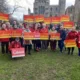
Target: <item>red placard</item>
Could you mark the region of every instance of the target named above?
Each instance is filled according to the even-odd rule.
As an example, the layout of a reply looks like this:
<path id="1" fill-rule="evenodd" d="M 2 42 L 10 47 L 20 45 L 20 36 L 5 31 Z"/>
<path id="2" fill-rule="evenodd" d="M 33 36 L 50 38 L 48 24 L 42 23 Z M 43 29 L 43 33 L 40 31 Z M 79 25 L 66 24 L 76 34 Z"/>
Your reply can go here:
<path id="1" fill-rule="evenodd" d="M 76 46 L 76 41 L 74 40 L 65 40 L 64 44 L 65 42 L 65 47 L 76 47 L 77 45 Z"/>
<path id="2" fill-rule="evenodd" d="M 50 24 L 51 22 L 51 17 L 47 17 L 49 18 L 44 18 L 44 23 L 46 24 Z"/>
<path id="3" fill-rule="evenodd" d="M 60 40 L 60 33 L 50 33 L 50 40 Z"/>
<path id="4" fill-rule="evenodd" d="M 12 54 L 12 58 L 25 57 L 25 49 L 23 48 L 14 48 L 11 50 Z"/>
<path id="5" fill-rule="evenodd" d="M 34 16 L 32 15 L 24 15 L 24 22 L 34 22 Z"/>
<path id="6" fill-rule="evenodd" d="M 0 20 L 7 21 L 9 21 L 9 14 L 0 13 Z"/>
<path id="7" fill-rule="evenodd" d="M 70 17 L 67 15 L 62 15 L 61 18 L 61 22 L 66 22 L 70 21 Z"/>
<path id="8" fill-rule="evenodd" d="M 27 40 L 33 40 L 34 38 L 34 33 L 29 32 L 25 32 L 24 35 L 24 39 Z"/>
<path id="9" fill-rule="evenodd" d="M 22 30 L 16 29 L 18 30 L 12 30 L 12 37 L 22 37 Z"/>
<path id="10" fill-rule="evenodd" d="M 40 39 L 40 33 L 34 33 L 34 38 L 35 40 Z"/>
<path id="11" fill-rule="evenodd" d="M 0 30 L 0 38 L 10 38 L 11 36 L 11 31 L 10 30 L 4 31 L 6 30 Z"/>
<path id="12" fill-rule="evenodd" d="M 40 40 L 48 40 L 49 38 L 49 37 L 48 33 L 40 33 Z"/>
<path id="13" fill-rule="evenodd" d="M 52 23 L 55 24 L 59 24 L 60 22 L 60 17 L 52 17 L 51 20 Z"/>
<path id="14" fill-rule="evenodd" d="M 69 29 L 73 28 L 74 24 L 74 22 L 64 22 L 63 24 L 64 28 L 69 28 L 67 29 L 71 28 Z"/>
<path id="15" fill-rule="evenodd" d="M 63 25 L 64 28 L 69 28 L 67 29 L 71 28 L 69 29 L 73 28 L 74 24 L 74 22 L 64 22 Z"/>
<path id="16" fill-rule="evenodd" d="M 34 18 L 35 22 L 43 22 L 44 20 L 44 16 L 42 15 L 35 15 Z"/>

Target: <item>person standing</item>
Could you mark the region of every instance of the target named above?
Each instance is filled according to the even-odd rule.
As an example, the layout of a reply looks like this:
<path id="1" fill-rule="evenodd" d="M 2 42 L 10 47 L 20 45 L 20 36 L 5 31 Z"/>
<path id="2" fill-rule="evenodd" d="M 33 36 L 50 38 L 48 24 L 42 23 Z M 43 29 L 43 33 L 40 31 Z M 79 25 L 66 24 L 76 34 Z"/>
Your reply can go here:
<path id="1" fill-rule="evenodd" d="M 42 26 L 43 26 L 41 30 L 40 29 L 40 33 L 48 33 L 48 28 L 46 28 L 46 24 L 43 23 Z M 48 40 L 42 40 L 42 49 L 47 49 L 47 46 Z"/>
<path id="2" fill-rule="evenodd" d="M 29 55 L 31 55 L 32 43 L 32 41 L 30 40 L 24 40 L 25 53 L 28 52 Z M 28 25 L 27 24 L 23 32 L 24 35 L 24 32 L 31 32 Z"/>
<path id="3" fill-rule="evenodd" d="M 60 31 L 59 29 L 60 36 L 60 40 L 58 41 L 58 45 L 60 49 L 61 54 L 63 51 L 64 45 L 64 41 L 66 37 L 66 33 L 63 27 L 64 26 L 60 26 Z"/>
<path id="4" fill-rule="evenodd" d="M 1 50 L 3 54 L 6 53 L 8 53 L 9 39 L 10 38 L 2 38 L 1 40 L 0 38 L 1 44 Z M 3 23 L 2 26 L 2 30 L 7 31 L 8 30 L 5 23 Z M 6 48 L 5 49 L 5 47 L 6 47 Z"/>
<path id="5" fill-rule="evenodd" d="M 77 39 L 76 39 L 78 50 L 78 54 L 80 57 L 80 29 L 77 34 L 77 38 L 76 36 Z"/>
<path id="6" fill-rule="evenodd" d="M 34 40 L 34 50 L 38 52 L 41 48 L 41 41 L 38 39 L 36 40 Z M 39 23 L 36 23 L 35 26 L 34 32 L 33 33 L 38 36 L 39 39 L 40 38 L 40 34 L 39 36 L 40 32 L 40 31 L 38 27 L 39 27 Z"/>
<path id="7" fill-rule="evenodd" d="M 56 49 L 56 47 L 57 41 L 53 39 L 54 40 L 50 40 L 50 44 L 51 50 L 55 51 Z M 57 33 L 57 29 L 56 31 L 55 27 L 51 27 L 53 28 L 50 30 L 50 33 Z"/>
<path id="8" fill-rule="evenodd" d="M 66 40 L 75 40 L 76 41 L 77 32 L 76 31 L 74 26 L 72 29 L 68 34 L 66 38 Z M 70 47 L 72 48 L 68 48 L 68 54 L 72 53 L 70 54 L 73 55 L 74 49 L 74 47 Z"/>

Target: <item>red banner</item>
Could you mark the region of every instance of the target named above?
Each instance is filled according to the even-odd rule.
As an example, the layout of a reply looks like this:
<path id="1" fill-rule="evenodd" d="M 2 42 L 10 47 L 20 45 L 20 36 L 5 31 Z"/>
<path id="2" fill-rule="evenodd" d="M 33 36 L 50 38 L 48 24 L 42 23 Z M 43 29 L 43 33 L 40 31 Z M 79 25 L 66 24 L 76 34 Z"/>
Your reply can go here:
<path id="1" fill-rule="evenodd" d="M 49 37 L 48 33 L 40 33 L 40 40 L 48 40 L 49 38 Z"/>
<path id="2" fill-rule="evenodd" d="M 25 57 L 25 52 L 24 48 L 14 48 L 11 50 L 12 54 L 12 58 Z"/>
<path id="3" fill-rule="evenodd" d="M 44 20 L 44 16 L 42 15 L 35 15 L 34 18 L 35 22 L 43 22 Z"/>
<path id="4" fill-rule="evenodd" d="M 9 21 L 9 14 L 0 13 L 0 20 L 7 21 Z"/>
<path id="5" fill-rule="evenodd" d="M 35 40 L 40 39 L 40 33 L 34 33 L 34 38 Z"/>
<path id="6" fill-rule="evenodd" d="M 27 40 L 34 40 L 34 33 L 25 32 L 24 35 L 24 39 Z"/>
<path id="7" fill-rule="evenodd" d="M 76 41 L 74 40 L 65 40 L 64 44 L 65 42 L 65 47 L 76 47 L 77 45 L 76 46 Z"/>
<path id="8" fill-rule="evenodd" d="M 60 17 L 52 17 L 51 20 L 52 23 L 55 24 L 59 24 L 60 22 Z"/>
<path id="9" fill-rule="evenodd" d="M 34 16 L 32 15 L 24 15 L 24 22 L 34 22 Z"/>
<path id="10" fill-rule="evenodd" d="M 72 28 L 73 28 L 74 24 L 74 22 L 64 22 L 63 24 L 64 28 L 69 28 L 67 29 Z"/>
<path id="11" fill-rule="evenodd" d="M 67 15 L 62 15 L 61 18 L 61 22 L 66 22 L 70 21 L 70 17 Z"/>
<path id="12" fill-rule="evenodd" d="M 44 18 L 44 23 L 46 24 L 50 24 L 51 22 L 51 18 L 49 16 L 48 18 Z"/>
<path id="13" fill-rule="evenodd" d="M 11 36 L 11 31 L 10 30 L 4 31 L 6 30 L 0 30 L 0 38 L 10 38 Z"/>
<path id="14" fill-rule="evenodd" d="M 11 33 L 12 37 L 22 37 L 22 31 L 18 29 L 19 30 L 12 30 L 12 35 Z"/>
<path id="15" fill-rule="evenodd" d="M 50 40 L 60 40 L 60 33 L 50 33 Z"/>

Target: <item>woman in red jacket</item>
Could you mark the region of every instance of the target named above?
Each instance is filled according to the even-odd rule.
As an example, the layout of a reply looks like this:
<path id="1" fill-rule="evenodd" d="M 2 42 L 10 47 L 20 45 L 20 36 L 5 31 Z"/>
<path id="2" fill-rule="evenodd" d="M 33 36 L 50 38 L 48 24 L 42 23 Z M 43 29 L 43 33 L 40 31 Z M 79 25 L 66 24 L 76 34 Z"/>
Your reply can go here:
<path id="1" fill-rule="evenodd" d="M 48 33 L 48 27 L 47 29 L 46 24 L 43 23 L 42 26 L 42 30 L 41 28 L 40 33 Z M 48 40 L 42 40 L 42 49 L 47 49 L 47 46 Z"/>
<path id="2" fill-rule="evenodd" d="M 72 28 L 72 30 L 68 34 L 66 39 L 73 40 L 74 39 L 76 41 L 76 36 L 77 36 L 77 33 L 75 29 L 75 27 Z M 71 51 L 71 55 L 73 55 L 73 52 L 74 52 L 74 47 L 71 48 L 68 48 L 68 54 L 70 54 L 70 51 Z M 72 51 L 71 51 L 72 50 Z"/>
<path id="3" fill-rule="evenodd" d="M 9 38 L 2 38 L 4 39 L 0 39 L 1 43 L 1 50 L 3 54 L 6 53 L 8 53 L 8 48 L 9 42 Z M 6 24 L 2 24 L 2 30 L 7 31 L 8 30 L 6 26 Z M 5 49 L 5 47 L 6 47 L 6 48 Z"/>
<path id="4" fill-rule="evenodd" d="M 77 42 L 78 52 L 79 57 L 80 55 L 80 29 L 77 35 Z"/>
<path id="5" fill-rule="evenodd" d="M 14 42 L 13 40 L 9 46 L 9 51 L 11 51 L 13 47 L 14 48 L 21 48 L 21 44 L 19 40 L 19 38 L 16 38 Z"/>
<path id="6" fill-rule="evenodd" d="M 34 50 L 36 51 L 39 51 L 41 48 L 41 42 L 39 39 L 33 41 L 34 43 L 33 42 L 34 46 Z M 40 38 L 39 34 L 40 32 L 39 27 L 39 23 L 36 23 L 35 26 L 34 32 L 33 33 L 37 34 L 35 36 L 36 38 Z"/>

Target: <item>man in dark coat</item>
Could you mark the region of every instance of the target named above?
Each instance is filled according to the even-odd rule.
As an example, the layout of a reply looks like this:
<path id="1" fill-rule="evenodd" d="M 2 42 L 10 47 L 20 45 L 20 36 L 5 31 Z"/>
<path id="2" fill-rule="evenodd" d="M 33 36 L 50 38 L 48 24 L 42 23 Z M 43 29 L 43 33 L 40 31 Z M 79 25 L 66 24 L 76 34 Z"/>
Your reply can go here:
<path id="1" fill-rule="evenodd" d="M 61 38 L 58 42 L 58 45 L 60 49 L 61 54 L 63 51 L 64 45 L 64 41 L 66 37 L 66 33 L 64 29 L 63 30 L 63 26 L 60 26 L 60 31 L 59 29 L 60 37 Z"/>

